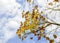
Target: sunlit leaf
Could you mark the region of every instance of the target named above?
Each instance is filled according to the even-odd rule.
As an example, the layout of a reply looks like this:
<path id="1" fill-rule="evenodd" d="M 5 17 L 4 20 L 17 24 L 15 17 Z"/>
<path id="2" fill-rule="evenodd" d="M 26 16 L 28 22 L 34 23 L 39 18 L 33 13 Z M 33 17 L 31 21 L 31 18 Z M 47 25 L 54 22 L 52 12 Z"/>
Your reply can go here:
<path id="1" fill-rule="evenodd" d="M 54 43 L 54 40 L 50 40 L 50 43 Z"/>
<path id="2" fill-rule="evenodd" d="M 54 36 L 52 37 L 57 38 L 57 35 L 55 34 L 52 35 Z"/>
<path id="3" fill-rule="evenodd" d="M 27 0 L 27 2 L 31 2 L 31 0 Z"/>

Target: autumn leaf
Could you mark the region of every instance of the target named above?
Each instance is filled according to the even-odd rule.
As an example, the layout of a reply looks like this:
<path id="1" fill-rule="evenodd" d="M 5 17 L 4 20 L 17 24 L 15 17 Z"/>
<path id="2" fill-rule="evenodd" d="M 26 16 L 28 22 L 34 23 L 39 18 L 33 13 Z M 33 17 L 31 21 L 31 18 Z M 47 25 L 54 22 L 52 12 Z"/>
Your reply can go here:
<path id="1" fill-rule="evenodd" d="M 57 38 L 57 35 L 55 34 L 52 35 L 54 36 L 52 37 Z"/>
<path id="2" fill-rule="evenodd" d="M 50 43 L 54 43 L 54 40 L 50 40 Z"/>
<path id="3" fill-rule="evenodd" d="M 27 0 L 27 2 L 31 2 L 31 0 Z"/>

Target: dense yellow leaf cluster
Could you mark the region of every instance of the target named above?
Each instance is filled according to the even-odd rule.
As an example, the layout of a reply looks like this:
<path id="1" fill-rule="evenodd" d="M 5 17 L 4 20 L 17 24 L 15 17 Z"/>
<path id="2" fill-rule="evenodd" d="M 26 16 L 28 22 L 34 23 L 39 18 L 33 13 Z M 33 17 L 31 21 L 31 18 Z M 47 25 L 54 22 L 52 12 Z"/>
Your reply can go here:
<path id="1" fill-rule="evenodd" d="M 47 22 L 47 21 L 38 11 L 38 6 L 35 6 L 31 14 L 28 10 L 25 14 L 23 10 L 22 17 L 25 18 L 25 20 L 23 24 L 21 21 L 21 24 L 19 28 L 16 33 L 19 37 L 22 37 L 22 33 L 23 34 L 27 31 L 25 30 L 30 30 L 30 32 L 37 36 L 38 36 L 38 41 L 41 37 L 42 36 L 45 38 L 47 38 L 45 39 L 50 41 L 50 43 L 54 43 L 54 40 L 52 40 L 44 34 L 45 28 L 46 27 L 50 25 L 51 24 L 47 24 L 46 26 L 45 22 Z M 53 37 L 56 38 L 58 37 L 54 34 Z M 42 25 L 40 23 L 42 22 L 44 24 L 41 26 L 38 25 Z M 38 30 L 40 32 L 41 33 L 37 34 Z M 33 37 L 29 38 L 32 39 L 32 38 Z M 41 20 L 42 20 L 43 21 L 41 21 Z M 49 23 L 50 22 L 48 22 L 48 23 Z"/>
<path id="2" fill-rule="evenodd" d="M 25 19 L 24 23 L 22 23 L 21 27 L 17 30 L 16 34 L 19 36 L 21 36 L 21 34 L 22 34 L 27 30 L 33 31 L 31 30 L 35 29 L 33 30 L 37 29 L 37 28 L 39 21 L 39 15 L 38 10 L 36 5 L 34 9 L 33 8 L 32 14 L 28 11 L 24 14 L 22 14 L 22 18 L 23 16 L 26 20 Z"/>

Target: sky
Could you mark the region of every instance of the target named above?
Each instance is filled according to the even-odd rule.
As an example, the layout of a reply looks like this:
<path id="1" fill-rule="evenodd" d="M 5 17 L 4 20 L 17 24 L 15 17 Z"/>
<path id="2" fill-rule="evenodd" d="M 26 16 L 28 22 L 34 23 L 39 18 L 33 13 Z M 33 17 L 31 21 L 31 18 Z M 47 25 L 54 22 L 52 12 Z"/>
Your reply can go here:
<path id="1" fill-rule="evenodd" d="M 37 37 L 34 36 L 34 35 L 30 35 L 23 41 L 21 39 L 18 38 L 18 36 L 16 34 L 17 29 L 19 28 L 20 24 L 21 21 L 24 22 L 25 21 L 25 18 L 22 18 L 22 14 L 21 13 L 22 11 L 25 10 L 25 12 L 29 10 L 29 11 L 32 11 L 32 8 L 34 7 L 26 2 L 26 0 L 0 0 L 0 43 L 50 43 L 46 39 L 42 37 L 41 40 L 37 40 Z M 40 10 L 45 11 L 45 14 L 48 14 L 51 10 L 46 11 L 44 10 L 45 8 L 49 7 L 48 5 L 46 5 L 47 4 L 47 0 L 37 0 L 35 1 L 34 5 L 38 5 L 40 7 Z M 60 20 L 59 20 L 60 18 L 59 18 L 60 16 L 59 14 L 60 13 L 59 11 L 56 12 L 56 11 L 54 11 L 50 15 L 48 15 L 49 18 L 55 21 L 55 22 L 60 23 Z M 55 29 L 57 26 L 56 25 L 50 26 L 46 28 L 46 32 L 52 31 L 51 30 Z M 33 36 L 34 38 L 33 40 L 29 39 L 30 36 Z M 49 36 L 52 39 L 54 38 L 51 36 L 52 34 L 46 36 Z M 57 14 L 56 17 L 54 18 L 55 13 Z M 54 7 L 55 5 L 54 6 L 50 6 L 51 8 Z M 57 38 L 56 40 L 58 39 L 59 42 L 60 39 Z M 59 31 L 60 30 L 60 28 L 57 31 Z M 48 1 L 51 2 L 51 0 Z M 53 29 L 50 29 L 52 27 Z M 48 30 L 47 28 L 49 28 Z M 52 33 L 54 33 L 54 31 Z M 60 34 L 58 36 L 60 36 Z M 52 15 L 52 14 L 54 14 Z M 58 12 L 58 13 L 57 12 Z M 43 15 L 43 14 L 42 14 Z M 53 19 L 52 18 L 53 18 Z M 54 28 L 53 28 L 54 27 Z"/>

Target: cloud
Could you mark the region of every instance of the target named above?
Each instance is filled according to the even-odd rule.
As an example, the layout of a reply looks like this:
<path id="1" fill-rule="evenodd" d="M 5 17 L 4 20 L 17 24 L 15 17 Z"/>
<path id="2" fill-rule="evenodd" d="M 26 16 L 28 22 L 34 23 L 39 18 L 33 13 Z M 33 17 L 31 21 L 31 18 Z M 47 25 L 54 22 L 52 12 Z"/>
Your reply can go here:
<path id="1" fill-rule="evenodd" d="M 5 16 L 15 16 L 17 12 L 19 7 L 20 7 L 22 6 L 15 1 L 17 0 L 0 0 L 0 16 L 4 15 Z"/>
<path id="2" fill-rule="evenodd" d="M 23 20 L 21 16 L 22 16 L 21 13 L 23 11 L 19 11 L 21 10 L 21 5 L 16 2 L 16 0 L 0 0 L 0 43 L 6 43 L 8 40 L 16 35 L 16 32 L 20 25 L 20 21 L 22 21 Z M 19 8 L 20 8 L 20 9 L 19 10 Z M 20 18 L 21 18 L 21 19 L 20 20 Z"/>
<path id="3" fill-rule="evenodd" d="M 47 0 L 37 0 L 37 3 L 42 6 L 46 6 Z"/>
<path id="4" fill-rule="evenodd" d="M 8 28 L 13 29 L 13 30 L 18 28 L 19 26 L 19 24 L 15 21 L 10 21 L 4 25 L 6 26 L 4 27 Z M 12 30 L 11 29 L 11 31 L 12 31 Z"/>

